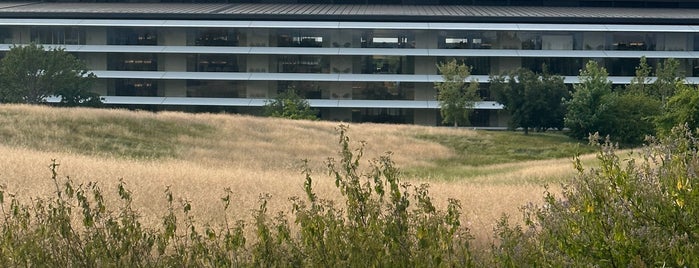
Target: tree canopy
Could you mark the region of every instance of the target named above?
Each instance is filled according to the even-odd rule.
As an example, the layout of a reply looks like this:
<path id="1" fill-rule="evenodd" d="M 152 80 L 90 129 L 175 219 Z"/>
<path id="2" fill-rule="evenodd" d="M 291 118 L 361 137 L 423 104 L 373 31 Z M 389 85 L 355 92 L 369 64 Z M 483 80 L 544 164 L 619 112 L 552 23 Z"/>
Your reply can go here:
<path id="1" fill-rule="evenodd" d="M 612 83 L 608 79 L 608 74 L 605 68 L 598 65 L 597 61 L 589 61 L 581 72 L 579 77 L 580 83 L 574 85 L 574 92 L 571 99 L 567 102 L 568 108 L 564 121 L 567 128 L 569 128 L 569 134 L 573 137 L 581 139 L 587 137 L 590 133 L 594 133 L 598 131 L 597 127 L 601 121 L 600 116 L 604 111 L 600 105 L 603 101 L 603 97 L 611 93 L 612 87 Z"/>
<path id="2" fill-rule="evenodd" d="M 510 127 L 515 128 L 522 127 L 526 135 L 531 127 L 540 131 L 544 131 L 550 128 L 563 129 L 563 118 L 565 114 L 565 107 L 563 104 L 563 99 L 569 96 L 568 90 L 564 83 L 563 77 L 550 74 L 544 67 L 544 72 L 539 74 L 527 69 L 520 69 L 514 73 L 507 76 L 495 76 L 491 77 L 490 89 L 495 98 L 499 103 L 503 104 L 504 108 L 511 116 Z"/>
<path id="3" fill-rule="evenodd" d="M 59 104 L 66 106 L 76 106 L 80 105 L 95 106 L 102 104 L 98 94 L 89 91 L 96 77 L 93 73 L 89 72 L 85 63 L 60 48 L 45 49 L 42 45 L 30 44 L 21 46 L 13 46 L 0 63 L 0 102 L 11 103 L 27 103 L 34 104 L 46 102 L 46 98 L 52 96 L 61 97 Z"/>
<path id="4" fill-rule="evenodd" d="M 478 82 L 472 79 L 467 86 L 466 80 L 470 75 L 470 67 L 453 59 L 447 62 L 442 62 L 437 65 L 438 69 L 442 76 L 444 82 L 436 82 L 434 86 L 437 91 L 437 99 L 440 105 L 440 112 L 443 119 L 443 123 L 447 124 L 452 123 L 456 127 L 463 125 L 469 124 L 469 117 L 475 105 L 475 102 L 481 100 L 478 91 Z"/>
<path id="5" fill-rule="evenodd" d="M 697 130 L 699 127 L 699 88 L 694 85 L 686 85 L 678 83 L 677 87 L 678 89 L 676 94 L 669 98 L 665 107 L 665 112 L 657 118 L 657 124 L 658 128 L 661 133 L 668 133 L 674 126 L 685 124 L 692 130 Z"/>
<path id="6" fill-rule="evenodd" d="M 565 123 L 570 130 L 569 135 L 578 138 L 584 138 L 591 134 L 598 133 L 604 136 L 610 136 L 611 140 L 625 144 L 634 145 L 642 143 L 647 135 L 655 134 L 655 119 L 661 112 L 661 98 L 662 94 L 658 94 L 658 85 L 649 81 L 650 68 L 643 58 L 640 65 L 636 70 L 636 75 L 625 89 L 620 88 L 613 92 L 611 83 L 607 78 L 606 70 L 593 61 L 589 62 L 581 72 L 580 83 L 574 86 L 575 92 L 568 104 L 568 110 L 566 114 Z"/>
<path id="7" fill-rule="evenodd" d="M 313 120 L 317 119 L 317 112 L 311 109 L 309 103 L 304 99 L 299 96 L 294 87 L 290 87 L 285 91 L 280 93 L 273 99 L 266 101 L 264 108 L 264 112 L 266 116 L 294 119 L 300 119 Z"/>

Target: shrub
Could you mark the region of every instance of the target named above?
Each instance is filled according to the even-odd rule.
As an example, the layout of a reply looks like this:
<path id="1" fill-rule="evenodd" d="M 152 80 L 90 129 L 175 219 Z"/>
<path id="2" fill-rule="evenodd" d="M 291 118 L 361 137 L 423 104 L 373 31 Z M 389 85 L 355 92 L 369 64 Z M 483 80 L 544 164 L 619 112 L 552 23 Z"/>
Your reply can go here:
<path id="1" fill-rule="evenodd" d="M 296 91 L 294 87 L 291 87 L 285 91 L 278 94 L 276 98 L 266 101 L 263 108 L 265 116 L 293 119 L 298 119 L 313 120 L 317 119 L 317 112 L 311 108 L 307 100 L 303 99 Z"/>
<path id="2" fill-rule="evenodd" d="M 560 198 L 547 191 L 542 206 L 529 206 L 524 209 L 525 217 L 524 227 L 519 226 L 511 227 L 507 219 L 503 217 L 495 231 L 501 242 L 493 247 L 494 257 L 497 264 L 503 266 L 582 266 L 595 265 L 607 267 L 633 267 L 656 266 L 695 267 L 699 264 L 699 242 L 697 238 L 699 234 L 699 195 L 695 189 L 699 182 L 696 170 L 699 170 L 698 141 L 695 135 L 685 127 L 677 127 L 664 139 L 654 140 L 639 153 L 631 155 L 622 160 L 611 143 L 606 142 L 598 156 L 601 167 L 585 170 L 578 159 L 574 162 L 579 174 L 564 188 Z"/>

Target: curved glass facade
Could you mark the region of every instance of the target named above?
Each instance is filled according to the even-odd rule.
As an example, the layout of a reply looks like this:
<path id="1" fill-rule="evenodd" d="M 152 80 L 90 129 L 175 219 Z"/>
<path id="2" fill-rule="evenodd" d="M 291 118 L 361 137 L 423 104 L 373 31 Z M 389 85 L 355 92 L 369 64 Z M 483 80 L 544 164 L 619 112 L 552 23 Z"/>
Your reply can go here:
<path id="1" fill-rule="evenodd" d="M 191 20 L 184 19 L 152 20 L 121 19 L 115 20 L 90 19 L 51 19 L 7 18 L 0 21 L 0 50 L 8 50 L 12 44 L 34 43 L 62 47 L 84 60 L 99 78 L 94 90 L 103 95 L 109 105 L 160 109 L 211 110 L 220 108 L 227 111 L 259 113 L 265 100 L 292 87 L 318 109 L 323 119 L 331 120 L 406 123 L 436 125 L 441 122 L 433 83 L 442 80 L 435 65 L 454 58 L 472 67 L 472 78 L 479 80 L 484 101 L 478 104 L 472 121 L 475 126 L 504 127 L 507 119 L 502 114 L 500 105 L 493 102 L 487 89 L 488 76 L 507 73 L 521 67 L 540 71 L 545 64 L 550 72 L 565 76 L 568 84 L 575 83 L 580 70 L 588 60 L 596 60 L 609 71 L 610 79 L 616 84 L 628 84 L 641 57 L 647 57 L 651 67 L 668 58 L 679 59 L 681 69 L 691 82 L 699 82 L 699 25 L 683 24 L 645 25 L 621 24 L 523 23 L 404 22 L 359 21 Z"/>

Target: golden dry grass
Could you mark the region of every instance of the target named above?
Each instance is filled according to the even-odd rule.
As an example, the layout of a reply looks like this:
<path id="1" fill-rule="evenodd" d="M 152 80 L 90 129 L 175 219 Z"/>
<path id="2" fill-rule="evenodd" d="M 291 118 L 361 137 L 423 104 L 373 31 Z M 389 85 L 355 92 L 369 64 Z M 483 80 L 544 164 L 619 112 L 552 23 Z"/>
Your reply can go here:
<path id="1" fill-rule="evenodd" d="M 324 160 L 338 151 L 337 123 L 327 122 L 295 121 L 234 115 L 135 112 L 119 110 L 64 109 L 29 106 L 0 106 L 0 117 L 4 114 L 30 114 L 31 121 L 15 123 L 27 125 L 20 127 L 4 126 L 0 131 L 24 136 L 0 146 L 0 182 L 20 197 L 38 197 L 50 195 L 54 188 L 50 178 L 49 165 L 54 158 L 60 163 L 59 172 L 62 176 L 69 176 L 77 182 L 97 181 L 104 190 L 115 194 L 118 181 L 122 178 L 134 195 L 134 206 L 139 209 L 146 223 L 157 227 L 166 207 L 164 191 L 169 185 L 176 196 L 192 201 L 194 215 L 200 223 L 220 224 L 223 220 L 221 198 L 224 188 L 231 188 L 234 194 L 229 219 L 249 219 L 252 209 L 257 208 L 259 195 L 265 193 L 272 194 L 269 211 L 290 211 L 289 197 L 303 195 L 300 159 L 309 159 L 313 172 L 316 191 L 326 198 L 339 199 L 333 181 L 324 175 Z M 552 178 L 566 178 L 574 174 L 570 158 L 512 163 L 478 167 L 483 173 L 463 180 L 445 181 L 431 181 L 427 178 L 408 178 L 415 184 L 428 181 L 431 185 L 431 192 L 438 204 L 445 204 L 449 196 L 461 200 L 464 213 L 463 223 L 471 229 L 479 243 L 485 243 L 491 236 L 496 219 L 504 213 L 519 217 L 519 207 L 527 203 L 541 200 L 543 188 L 540 182 L 550 182 Z M 131 158 L 105 154 L 92 154 L 64 149 L 58 141 L 47 139 L 37 145 L 30 142 L 20 142 L 38 134 L 23 130 L 28 128 L 60 135 L 72 135 L 59 127 L 42 128 L 42 122 L 59 119 L 72 120 L 107 120 L 115 117 L 142 120 L 157 120 L 171 122 L 186 127 L 194 123 L 210 126 L 215 130 L 205 135 L 183 135 L 176 137 L 176 153 L 168 157 L 149 159 Z M 367 143 L 365 160 L 376 157 L 387 151 L 394 152 L 393 158 L 399 167 L 415 167 L 431 165 L 433 160 L 450 157 L 454 154 L 450 149 L 436 143 L 415 138 L 419 134 L 479 135 L 476 131 L 457 129 L 397 125 L 351 124 L 349 135 L 354 142 L 362 140 Z M 115 126 L 107 124 L 108 131 L 120 132 Z M 117 195 L 111 194 L 106 200 L 115 200 Z"/>

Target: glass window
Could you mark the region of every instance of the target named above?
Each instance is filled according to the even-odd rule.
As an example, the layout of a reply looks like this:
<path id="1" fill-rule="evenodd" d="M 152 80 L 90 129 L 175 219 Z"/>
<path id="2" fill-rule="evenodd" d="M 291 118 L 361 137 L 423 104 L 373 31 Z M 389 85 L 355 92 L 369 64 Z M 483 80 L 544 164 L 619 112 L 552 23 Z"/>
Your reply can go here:
<path id="1" fill-rule="evenodd" d="M 278 64 L 277 72 L 286 73 L 329 73 L 329 62 L 326 57 L 321 56 L 305 55 L 279 55 L 277 59 L 277 66 Z"/>
<path id="2" fill-rule="evenodd" d="M 238 46 L 239 42 L 239 34 L 236 29 L 220 28 L 206 28 L 202 29 L 191 30 L 188 34 L 189 34 L 188 41 L 188 45 L 203 46 Z"/>
<path id="3" fill-rule="evenodd" d="M 638 51 L 655 50 L 656 41 L 655 34 L 633 33 L 615 33 L 611 35 L 611 50 L 634 50 Z"/>
<path id="4" fill-rule="evenodd" d="M 108 53 L 108 70 L 131 71 L 157 71 L 157 55 L 148 53 Z"/>
<path id="5" fill-rule="evenodd" d="M 605 58 L 605 64 L 610 76 L 634 76 L 636 67 L 640 64 L 640 59 L 636 58 Z"/>
<path id="6" fill-rule="evenodd" d="M 402 56 L 362 56 L 361 60 L 362 70 L 362 74 L 414 74 L 414 57 Z"/>
<path id="7" fill-rule="evenodd" d="M 413 32 L 406 31 L 384 30 L 376 30 L 374 31 L 367 31 L 363 32 L 360 41 L 362 47 L 367 48 L 415 48 L 415 37 Z"/>
<path id="8" fill-rule="evenodd" d="M 405 109 L 383 108 L 363 108 L 359 109 L 352 109 L 352 122 L 363 122 L 386 123 L 406 123 L 408 124 L 413 123 L 414 115 L 414 109 Z"/>
<path id="9" fill-rule="evenodd" d="M 579 75 L 580 69 L 584 68 L 584 64 L 588 62 L 589 59 L 579 58 L 534 58 L 528 57 L 522 59 L 522 67 L 533 71 L 539 73 L 543 72 L 544 65 L 550 73 L 559 75 L 570 76 L 575 76 Z"/>
<path id="10" fill-rule="evenodd" d="M 5 44 L 11 44 L 15 43 L 13 39 L 12 29 L 8 27 L 0 27 L 0 43 Z"/>
<path id="11" fill-rule="evenodd" d="M 245 89 L 243 81 L 230 81 L 208 80 L 187 80 L 187 97 L 198 97 L 221 98 L 236 98 L 245 97 Z"/>
<path id="12" fill-rule="evenodd" d="M 157 96 L 157 81 L 153 80 L 145 79 L 117 79 L 115 82 L 115 96 Z"/>
<path id="13" fill-rule="evenodd" d="M 107 33 L 109 45 L 157 45 L 157 33 L 155 29 L 141 28 L 109 28 Z"/>
<path id="14" fill-rule="evenodd" d="M 494 31 L 441 31 L 439 34 L 438 47 L 442 49 L 488 49 L 492 48 L 497 36 Z"/>
<path id="15" fill-rule="evenodd" d="M 328 40 L 323 36 L 322 32 L 318 32 L 310 30 L 277 30 L 277 46 L 282 47 L 323 47 L 324 41 Z"/>
<path id="16" fill-rule="evenodd" d="M 193 54 L 187 56 L 187 70 L 191 72 L 237 72 L 241 70 L 245 70 L 245 62 L 244 57 L 235 55 L 219 54 Z"/>
<path id="17" fill-rule="evenodd" d="M 352 96 L 355 99 L 378 100 L 410 100 L 414 99 L 414 83 L 398 82 L 387 81 L 385 82 L 357 82 L 353 83 L 352 88 L 353 89 Z"/>
<path id="18" fill-rule="evenodd" d="M 85 36 L 84 29 L 77 27 L 32 27 L 30 30 L 31 41 L 35 43 L 42 44 L 51 44 L 72 45 L 85 44 Z"/>
<path id="19" fill-rule="evenodd" d="M 277 89 L 277 93 L 285 92 L 290 89 L 294 89 L 298 95 L 305 99 L 322 99 L 324 94 L 323 95 L 324 90 L 327 96 L 329 87 L 328 83 L 323 82 L 311 81 L 279 81 Z"/>
<path id="20" fill-rule="evenodd" d="M 437 62 L 441 63 L 445 63 L 454 58 L 457 62 L 463 63 L 471 68 L 471 74 L 476 75 L 489 75 L 491 70 L 491 65 L 492 57 L 438 57 Z"/>

